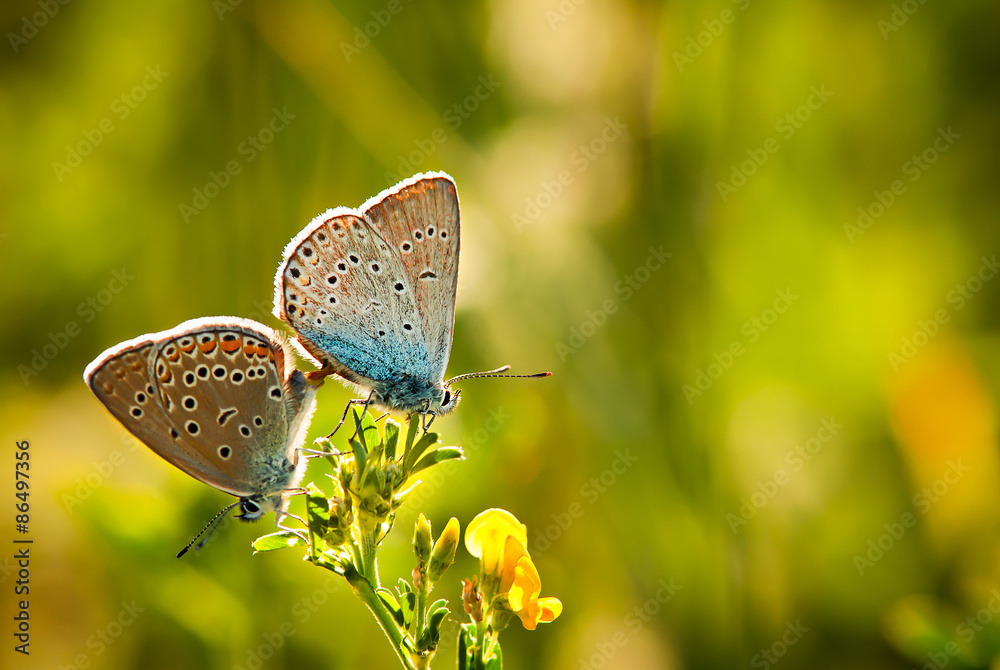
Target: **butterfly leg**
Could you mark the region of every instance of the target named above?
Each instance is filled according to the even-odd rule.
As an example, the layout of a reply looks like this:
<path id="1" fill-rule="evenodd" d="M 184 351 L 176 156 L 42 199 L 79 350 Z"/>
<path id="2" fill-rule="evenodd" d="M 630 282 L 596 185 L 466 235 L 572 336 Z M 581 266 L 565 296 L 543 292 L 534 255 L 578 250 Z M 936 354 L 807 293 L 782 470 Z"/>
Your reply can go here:
<path id="1" fill-rule="evenodd" d="M 346 420 L 348 413 L 353 405 L 358 405 L 363 404 L 364 408 L 362 415 L 365 413 L 373 398 L 374 392 L 371 392 L 366 400 L 354 399 L 349 400 L 347 404 L 340 420 L 334 430 L 324 437 L 329 439 L 340 429 Z M 352 439 L 357 434 L 357 429 L 352 437 Z"/>
<path id="2" fill-rule="evenodd" d="M 432 411 L 427 411 L 422 413 L 423 425 L 423 433 L 427 433 L 435 419 L 436 419 L 437 413 Z M 429 420 L 427 419 L 428 415 L 431 416 Z"/>
<path id="3" fill-rule="evenodd" d="M 275 521 L 276 525 L 279 529 L 293 533 L 308 543 L 309 540 L 306 534 L 300 529 L 293 528 L 284 524 L 282 519 L 286 516 L 290 517 L 298 521 L 308 527 L 305 521 L 299 517 L 284 510 L 276 510 L 276 516 Z"/>

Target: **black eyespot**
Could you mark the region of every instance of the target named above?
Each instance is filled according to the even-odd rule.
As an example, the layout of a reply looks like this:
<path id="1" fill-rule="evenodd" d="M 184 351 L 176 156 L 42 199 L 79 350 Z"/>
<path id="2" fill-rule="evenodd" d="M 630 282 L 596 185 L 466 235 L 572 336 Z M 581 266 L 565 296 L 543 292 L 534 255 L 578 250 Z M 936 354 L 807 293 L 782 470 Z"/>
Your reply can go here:
<path id="1" fill-rule="evenodd" d="M 408 323 L 404 323 L 403 326 L 404 330 L 411 331 L 412 329 L 412 325 Z"/>
<path id="2" fill-rule="evenodd" d="M 196 380 L 194 373 L 190 372 L 186 372 L 184 376 L 184 380 L 186 385 L 191 386 L 195 384 Z"/>
<path id="3" fill-rule="evenodd" d="M 412 247 L 411 243 L 407 241 L 407 242 L 402 243 L 401 247 L 402 251 L 407 252 L 409 252 L 412 248 Z"/>
<path id="4" fill-rule="evenodd" d="M 218 418 L 218 422 L 220 426 L 224 426 L 227 421 L 233 416 L 238 413 L 238 410 L 234 408 L 230 408 L 222 411 Z"/>
<path id="5" fill-rule="evenodd" d="M 232 333 L 228 333 L 224 335 L 222 339 L 226 342 L 230 342 L 238 338 L 237 337 L 236 335 Z"/>
<path id="6" fill-rule="evenodd" d="M 394 290 L 401 293 L 404 289 L 404 285 L 400 282 L 396 282 L 394 285 Z"/>
<path id="7" fill-rule="evenodd" d="M 298 268 L 292 268 L 290 269 L 290 273 L 293 278 L 297 278 L 300 276 L 300 272 Z"/>
<path id="8" fill-rule="evenodd" d="M 422 273 L 419 276 L 420 279 L 435 279 L 437 278 L 436 274 L 429 270 L 427 270 Z"/>
<path id="9" fill-rule="evenodd" d="M 448 235 L 447 231 L 442 230 L 439 235 L 440 238 L 442 239 L 446 239 Z"/>
<path id="10" fill-rule="evenodd" d="M 433 237 L 435 233 L 435 229 L 433 226 L 429 226 L 426 231 L 427 236 L 429 237 Z"/>
<path id="11" fill-rule="evenodd" d="M 385 331 L 381 330 L 378 331 L 378 336 L 380 336 L 380 337 L 385 335 Z"/>
<path id="12" fill-rule="evenodd" d="M 143 415 L 143 411 L 141 408 L 137 407 L 132 407 L 131 412 L 132 416 L 138 418 L 142 416 Z"/>
<path id="13" fill-rule="evenodd" d="M 213 367 L 212 373 L 215 378 L 220 379 L 226 376 L 227 372 L 225 367 L 221 365 Z"/>
<path id="14" fill-rule="evenodd" d="M 192 435 L 196 435 L 200 431 L 200 427 L 198 423 L 194 421 L 188 421 L 185 425 L 186 430 Z"/>
<path id="15" fill-rule="evenodd" d="M 246 375 L 248 379 L 252 379 L 256 377 L 256 369 L 254 368 L 248 368 L 246 374 Z"/>
<path id="16" fill-rule="evenodd" d="M 334 296 L 330 296 L 329 299 L 329 303 L 332 304 L 336 304 L 337 302 L 337 298 Z"/>
<path id="17" fill-rule="evenodd" d="M 170 430 L 170 434 L 173 439 L 177 439 L 179 437 L 179 433 L 178 432 L 175 428 L 171 427 Z"/>
<path id="18" fill-rule="evenodd" d="M 358 256 L 352 254 L 348 257 L 350 261 L 350 262 L 354 264 L 358 264 L 360 260 Z"/>
<path id="19" fill-rule="evenodd" d="M 273 398 L 280 399 L 282 396 L 280 389 L 277 387 L 273 387 L 270 392 L 271 397 Z"/>
<path id="20" fill-rule="evenodd" d="M 423 234 L 421 231 L 417 230 L 413 233 L 414 240 L 415 238 L 418 242 L 419 241 L 423 239 Z"/>
<path id="21" fill-rule="evenodd" d="M 331 285 L 335 285 L 338 281 L 338 277 L 335 275 L 331 275 L 326 278 L 327 282 Z"/>
<path id="22" fill-rule="evenodd" d="M 135 398 L 137 402 L 141 404 L 146 402 L 147 398 L 146 394 L 141 391 L 140 391 L 135 394 Z"/>
<path id="23" fill-rule="evenodd" d="M 244 376 L 242 372 L 238 370 L 234 370 L 231 375 L 232 382 L 239 384 L 244 380 Z"/>
<path id="24" fill-rule="evenodd" d="M 311 248 L 305 247 L 302 251 L 303 255 L 308 258 L 312 256 L 313 252 Z"/>
<path id="25" fill-rule="evenodd" d="M 324 233 L 321 232 L 317 234 L 317 239 L 322 242 L 322 241 L 326 241 L 326 237 Z"/>
<path id="26" fill-rule="evenodd" d="M 208 367 L 205 365 L 201 365 L 196 368 L 196 373 L 200 378 L 204 379 L 208 377 L 209 371 Z"/>
<path id="27" fill-rule="evenodd" d="M 250 437 L 251 433 L 251 432 L 250 428 L 245 425 L 241 425 L 239 429 L 240 433 L 245 437 Z"/>
<path id="28" fill-rule="evenodd" d="M 291 302 L 295 302 L 299 299 L 298 298 L 297 294 L 293 294 L 292 293 L 288 294 L 288 298 Z"/>
<path id="29" fill-rule="evenodd" d="M 376 273 L 380 271 L 380 266 L 376 263 L 372 263 L 370 267 L 372 271 Z"/>
<path id="30" fill-rule="evenodd" d="M 337 264 L 337 266 L 338 270 L 342 271 L 342 272 L 347 270 L 347 265 L 343 262 L 341 262 Z"/>
<path id="31" fill-rule="evenodd" d="M 151 395 L 155 392 L 153 387 L 150 383 L 150 385 L 147 385 L 146 390 L 149 395 Z"/>
<path id="32" fill-rule="evenodd" d="M 218 453 L 221 458 L 226 459 L 230 458 L 231 452 L 231 447 L 224 445 L 218 448 Z"/>
<path id="33" fill-rule="evenodd" d="M 195 398 L 191 396 L 187 396 L 181 401 L 184 407 L 189 410 L 194 410 L 197 406 L 197 402 Z"/>
<path id="34" fill-rule="evenodd" d="M 213 339 L 211 335 L 203 335 L 200 339 L 203 344 L 210 342 Z"/>
<path id="35" fill-rule="evenodd" d="M 263 425 L 263 420 L 260 416 L 256 416 L 255 418 L 254 416 L 254 424 L 258 427 L 264 426 Z"/>

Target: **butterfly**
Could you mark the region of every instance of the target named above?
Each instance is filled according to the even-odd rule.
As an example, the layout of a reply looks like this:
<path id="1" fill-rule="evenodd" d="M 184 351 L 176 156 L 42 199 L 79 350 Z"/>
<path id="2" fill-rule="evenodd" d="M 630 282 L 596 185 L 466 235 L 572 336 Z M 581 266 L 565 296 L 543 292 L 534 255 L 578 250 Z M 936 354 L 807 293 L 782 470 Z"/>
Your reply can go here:
<path id="1" fill-rule="evenodd" d="M 275 278 L 274 314 L 294 328 L 300 348 L 322 368 L 307 375 L 314 380 L 334 373 L 362 393 L 368 392 L 367 400 L 351 400 L 343 415 L 354 403 L 433 418 L 456 408 L 461 392 L 452 388 L 453 382 L 474 377 L 543 377 L 552 373 L 532 375 L 500 375 L 510 367 L 444 379 L 452 344 L 460 244 L 459 200 L 454 179 L 442 172 L 419 174 L 392 187 L 364 203 L 358 210 L 341 207 L 317 215 L 286 247 Z"/>
<path id="2" fill-rule="evenodd" d="M 287 345 L 270 328 L 253 321 L 230 317 L 193 319 L 167 331 L 144 335 L 108 349 L 87 366 L 83 379 L 104 406 L 125 428 L 165 460 L 201 482 L 240 498 L 217 516 L 216 520 L 238 504 L 242 521 L 253 521 L 274 510 L 278 523 L 287 512 L 287 492 L 299 485 L 307 460 L 298 454 L 314 409 L 316 388 L 292 365 Z"/>

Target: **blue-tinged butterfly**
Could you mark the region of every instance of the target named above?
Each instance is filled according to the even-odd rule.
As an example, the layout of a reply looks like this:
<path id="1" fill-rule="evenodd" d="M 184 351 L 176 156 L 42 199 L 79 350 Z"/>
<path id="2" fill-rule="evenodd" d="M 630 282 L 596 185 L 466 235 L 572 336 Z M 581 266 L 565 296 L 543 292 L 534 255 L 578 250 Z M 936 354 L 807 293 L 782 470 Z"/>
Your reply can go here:
<path id="1" fill-rule="evenodd" d="M 226 511 L 239 504 L 241 520 L 253 521 L 274 510 L 278 523 L 287 512 L 288 491 L 299 485 L 307 460 L 298 454 L 313 411 L 316 390 L 292 364 L 291 352 L 274 331 L 257 322 L 227 316 L 189 320 L 172 329 L 131 339 L 103 352 L 86 369 L 83 379 L 106 408 L 123 426 L 161 457 L 198 480 L 239 498 Z"/>
<path id="2" fill-rule="evenodd" d="M 293 327 L 301 346 L 322 368 L 307 375 L 314 379 L 335 373 L 369 398 L 350 402 L 433 417 L 455 409 L 461 392 L 450 387 L 454 382 L 478 376 L 539 377 L 550 375 L 500 375 L 510 367 L 444 379 L 452 343 L 460 243 L 459 204 L 456 185 L 450 176 L 441 172 L 416 175 L 375 196 L 357 210 L 341 207 L 319 214 L 287 245 L 275 279 L 275 315 Z"/>

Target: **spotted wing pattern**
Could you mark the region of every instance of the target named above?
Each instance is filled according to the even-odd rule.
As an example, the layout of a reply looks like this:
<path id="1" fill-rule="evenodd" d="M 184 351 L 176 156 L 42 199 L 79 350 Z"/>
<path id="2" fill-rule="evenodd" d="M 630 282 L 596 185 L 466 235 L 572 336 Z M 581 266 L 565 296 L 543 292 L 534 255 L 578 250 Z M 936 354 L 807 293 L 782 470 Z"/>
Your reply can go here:
<path id="1" fill-rule="evenodd" d="M 275 493 L 292 485 L 296 448 L 300 443 L 311 412 L 314 392 L 297 371 L 285 376 L 286 347 L 269 328 L 254 322 L 230 317 L 189 321 L 171 330 L 127 342 L 102 354 L 85 372 L 85 380 L 100 400 L 121 423 L 160 456 L 201 481 L 237 496 Z"/>
<path id="2" fill-rule="evenodd" d="M 275 314 L 293 326 L 303 347 L 320 362 L 348 380 L 365 386 L 404 379 L 417 379 L 432 385 L 442 380 L 451 346 L 459 243 L 458 201 L 454 183 L 446 174 L 417 175 L 369 201 L 358 211 L 342 208 L 330 210 L 314 219 L 287 247 L 276 277 Z"/>

